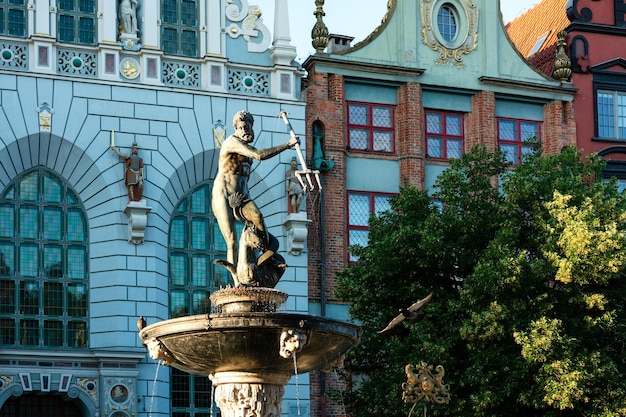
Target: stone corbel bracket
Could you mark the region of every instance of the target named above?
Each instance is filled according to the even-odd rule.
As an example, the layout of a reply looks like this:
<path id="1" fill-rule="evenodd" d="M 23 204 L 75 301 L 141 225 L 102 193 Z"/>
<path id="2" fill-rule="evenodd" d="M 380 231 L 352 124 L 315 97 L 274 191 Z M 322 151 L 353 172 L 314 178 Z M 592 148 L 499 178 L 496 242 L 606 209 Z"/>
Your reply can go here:
<path id="1" fill-rule="evenodd" d="M 289 214 L 283 223 L 283 226 L 287 240 L 287 250 L 289 254 L 297 256 L 301 254 L 307 239 L 308 233 L 308 224 L 313 221 L 306 219 L 306 213 L 302 212 L 296 213 Z"/>
<path id="2" fill-rule="evenodd" d="M 128 242 L 136 245 L 143 244 L 145 231 L 147 224 L 147 218 L 148 214 L 151 210 L 151 207 L 146 206 L 144 198 L 140 202 L 129 202 L 123 212 L 128 216 Z"/>

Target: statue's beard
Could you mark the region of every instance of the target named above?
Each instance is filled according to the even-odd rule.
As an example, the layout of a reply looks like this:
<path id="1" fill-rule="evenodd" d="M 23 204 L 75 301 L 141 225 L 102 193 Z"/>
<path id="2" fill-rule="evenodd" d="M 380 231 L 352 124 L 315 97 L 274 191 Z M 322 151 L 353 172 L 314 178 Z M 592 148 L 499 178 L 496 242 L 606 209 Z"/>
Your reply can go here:
<path id="1" fill-rule="evenodd" d="M 244 129 L 240 129 L 237 133 L 237 136 L 243 140 L 247 143 L 249 143 L 253 142 L 254 138 L 255 138 L 254 131 L 249 131 Z"/>

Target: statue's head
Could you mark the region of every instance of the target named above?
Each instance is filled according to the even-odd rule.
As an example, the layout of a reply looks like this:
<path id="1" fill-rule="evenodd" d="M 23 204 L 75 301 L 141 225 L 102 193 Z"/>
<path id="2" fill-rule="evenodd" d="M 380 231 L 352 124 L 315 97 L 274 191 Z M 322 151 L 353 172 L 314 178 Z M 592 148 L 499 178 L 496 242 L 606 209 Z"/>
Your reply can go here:
<path id="1" fill-rule="evenodd" d="M 253 129 L 254 119 L 251 113 L 245 110 L 241 110 L 236 113 L 233 119 L 233 124 L 235 131 L 235 135 L 241 139 L 248 143 L 252 142 L 254 139 L 254 133 Z"/>

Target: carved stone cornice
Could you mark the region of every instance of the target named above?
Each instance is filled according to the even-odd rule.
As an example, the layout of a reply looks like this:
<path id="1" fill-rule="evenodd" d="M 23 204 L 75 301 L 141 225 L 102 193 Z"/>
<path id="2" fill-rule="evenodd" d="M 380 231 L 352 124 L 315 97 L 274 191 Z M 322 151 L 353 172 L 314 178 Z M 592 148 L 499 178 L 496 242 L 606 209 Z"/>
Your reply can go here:
<path id="1" fill-rule="evenodd" d="M 358 62 L 345 59 L 338 59 L 329 55 L 316 54 L 308 57 L 304 62 L 303 66 L 307 71 L 314 66 L 327 66 L 336 69 L 341 69 L 381 75 L 412 77 L 416 77 L 422 75 L 426 69 L 396 66 L 370 62 L 358 61 Z"/>
<path id="2" fill-rule="evenodd" d="M 573 96 L 579 90 L 569 84 L 563 84 L 559 86 L 553 86 L 542 84 L 493 77 L 483 76 L 478 79 L 482 84 L 494 86 L 498 86 L 529 91 L 541 91 L 553 93 L 558 93 Z"/>

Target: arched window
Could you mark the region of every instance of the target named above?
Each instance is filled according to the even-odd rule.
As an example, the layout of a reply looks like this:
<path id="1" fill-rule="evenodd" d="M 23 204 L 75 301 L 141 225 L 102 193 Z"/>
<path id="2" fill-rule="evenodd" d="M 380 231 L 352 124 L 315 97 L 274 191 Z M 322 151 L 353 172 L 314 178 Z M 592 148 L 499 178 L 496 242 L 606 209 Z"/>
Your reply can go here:
<path id="1" fill-rule="evenodd" d="M 197 57 L 199 53 L 198 47 L 199 43 L 198 0 L 161 0 L 161 43 L 164 53 L 174 55 L 193 57 Z"/>
<path id="2" fill-rule="evenodd" d="M 27 0 L 0 0 L 0 35 L 6 36 L 19 37 L 23 38 L 27 35 L 26 31 L 27 27 Z"/>
<path id="3" fill-rule="evenodd" d="M 16 178 L 0 196 L 0 346 L 23 346 L 43 348 L 84 348 L 88 346 L 88 305 L 87 298 L 88 280 L 87 255 L 88 241 L 86 221 L 84 210 L 75 192 L 59 177 L 45 168 L 41 167 L 29 171 Z"/>
<path id="4" fill-rule="evenodd" d="M 97 5 L 96 0 L 57 0 L 57 37 L 60 42 L 79 44 L 92 45 L 96 44 L 97 10 Z"/>
<path id="5" fill-rule="evenodd" d="M 233 283 L 228 271 L 221 266 L 212 264 L 214 259 L 226 259 L 226 246 L 211 208 L 211 182 L 199 186 L 181 200 L 176 208 L 170 224 L 169 239 L 169 276 L 170 314 L 171 318 L 183 316 L 210 313 L 210 304 L 209 295 L 213 292 Z M 208 377 L 188 374 L 172 367 L 170 380 L 172 415 L 179 417 L 203 417 L 209 415 L 212 406 L 211 385 Z M 238 234 L 242 226 L 238 224 Z"/>

